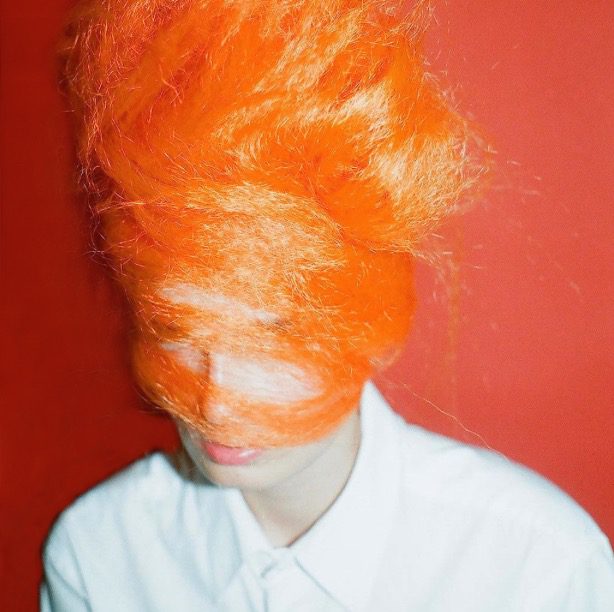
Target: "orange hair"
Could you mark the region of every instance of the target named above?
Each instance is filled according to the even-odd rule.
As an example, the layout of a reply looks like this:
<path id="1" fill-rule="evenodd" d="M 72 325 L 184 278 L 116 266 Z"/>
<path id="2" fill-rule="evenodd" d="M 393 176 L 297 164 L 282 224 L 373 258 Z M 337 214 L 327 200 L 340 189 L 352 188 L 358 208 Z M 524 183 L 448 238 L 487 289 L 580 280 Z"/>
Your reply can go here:
<path id="1" fill-rule="evenodd" d="M 378 368 L 390 361 L 405 342 L 414 306 L 411 259 L 419 241 L 455 204 L 477 175 L 466 149 L 470 139 L 465 122 L 450 109 L 422 62 L 421 35 L 428 6 L 422 1 L 410 12 L 399 2 L 367 0 L 96 0 L 77 7 L 63 42 L 66 86 L 76 118 L 79 156 L 86 184 L 102 222 L 105 249 L 130 300 L 135 322 L 134 361 L 137 377 L 145 393 L 157 405 L 198 428 L 209 440 L 233 446 L 285 446 L 316 440 L 337 426 L 357 404 L 363 382 Z"/>

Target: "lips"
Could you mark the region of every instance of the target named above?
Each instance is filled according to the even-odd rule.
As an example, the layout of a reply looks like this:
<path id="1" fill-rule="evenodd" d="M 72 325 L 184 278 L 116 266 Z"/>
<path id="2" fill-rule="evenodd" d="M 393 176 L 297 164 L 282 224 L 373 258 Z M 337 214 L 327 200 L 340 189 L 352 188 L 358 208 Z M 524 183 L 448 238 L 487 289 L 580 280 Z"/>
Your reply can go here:
<path id="1" fill-rule="evenodd" d="M 201 447 L 210 459 L 217 464 L 233 466 L 246 465 L 256 460 L 264 451 L 263 449 L 252 448 L 230 447 L 206 441 L 201 443 Z"/>

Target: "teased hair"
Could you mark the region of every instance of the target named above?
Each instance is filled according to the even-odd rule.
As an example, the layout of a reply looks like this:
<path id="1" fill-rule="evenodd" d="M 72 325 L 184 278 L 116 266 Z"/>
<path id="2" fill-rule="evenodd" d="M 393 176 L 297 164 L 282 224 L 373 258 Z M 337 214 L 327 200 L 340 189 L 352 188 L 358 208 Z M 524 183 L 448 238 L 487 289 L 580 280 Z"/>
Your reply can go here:
<path id="1" fill-rule="evenodd" d="M 408 332 L 413 308 L 411 260 L 421 238 L 452 210 L 480 172 L 467 152 L 471 137 L 465 121 L 452 111 L 425 67 L 420 45 L 428 4 L 374 0 L 99 0 L 82 3 L 75 11 L 62 43 L 65 83 L 76 121 L 79 157 L 86 186 L 102 221 L 105 249 L 132 304 L 135 322 L 134 362 L 139 383 L 154 403 L 199 428 L 209 440 L 234 446 L 274 446 L 300 444 L 325 435 L 356 407 L 363 381 L 398 352 Z"/>

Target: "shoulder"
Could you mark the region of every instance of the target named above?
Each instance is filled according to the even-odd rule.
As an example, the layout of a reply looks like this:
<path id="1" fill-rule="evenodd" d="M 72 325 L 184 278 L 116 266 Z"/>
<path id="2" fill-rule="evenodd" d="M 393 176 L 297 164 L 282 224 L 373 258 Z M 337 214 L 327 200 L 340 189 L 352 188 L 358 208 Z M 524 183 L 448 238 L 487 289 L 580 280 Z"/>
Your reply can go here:
<path id="1" fill-rule="evenodd" d="M 170 456 L 162 453 L 154 453 L 135 462 L 80 496 L 60 514 L 49 533 L 44 548 L 44 557 L 46 561 L 52 558 L 56 561 L 67 555 L 77 555 L 83 549 L 104 551 L 134 545 L 137 540 L 146 538 L 148 534 L 164 532 L 166 524 L 175 527 L 177 507 L 193 494 L 194 484 Z"/>
<path id="2" fill-rule="evenodd" d="M 81 496 L 61 513 L 51 530 L 43 550 L 45 578 L 41 601 L 61 602 L 51 609 L 97 609 L 108 610 L 193 609 L 193 597 L 206 598 L 215 576 L 210 569 L 233 563 L 233 559 L 220 559 L 219 548 L 213 544 L 232 533 L 224 491 L 208 483 L 194 471 L 190 462 L 156 453 L 134 463 Z"/>
<path id="3" fill-rule="evenodd" d="M 120 516 L 127 520 L 134 512 L 146 511 L 148 507 L 165 502 L 163 492 L 171 493 L 180 485 L 170 457 L 161 453 L 153 453 L 131 464 L 78 497 L 59 516 L 55 525 L 87 523 L 94 520 L 99 524 Z"/>
<path id="4" fill-rule="evenodd" d="M 42 554 L 46 581 L 43 587 L 41 603 L 49 607 L 49 598 L 60 598 L 66 602 L 72 602 L 73 609 L 82 609 L 86 598 L 86 579 L 83 568 L 83 559 L 91 560 L 95 563 L 106 562 L 123 539 L 127 543 L 134 535 L 126 539 L 123 534 L 133 532 L 136 525 L 143 522 L 143 517 L 148 517 L 150 508 L 162 499 L 160 487 L 170 484 L 173 488 L 173 472 L 169 458 L 161 453 L 156 453 L 137 461 L 80 496 L 61 513 L 54 523 L 45 541 Z"/>
<path id="5" fill-rule="evenodd" d="M 554 540 L 561 546 L 567 548 L 602 546 L 608 541 L 587 512 L 566 493 L 553 483 L 532 470 L 509 459 L 500 453 L 466 444 L 404 423 L 400 427 L 402 465 L 407 491 L 444 506 L 453 506 L 456 512 L 494 520 L 502 527 L 506 525 Z"/>
<path id="6" fill-rule="evenodd" d="M 452 609 L 458 598 L 471 603 L 455 609 L 572 610 L 610 610 L 614 597 L 614 561 L 608 540 L 587 512 L 557 486 L 535 472 L 508 459 L 499 453 L 462 443 L 409 424 L 391 410 L 384 400 L 373 397 L 377 404 L 372 411 L 380 439 L 386 439 L 388 460 L 380 469 L 395 474 L 389 496 L 397 500 L 396 520 L 392 521 L 391 559 L 402 559 L 402 571 L 420 576 L 423 584 L 429 584 L 429 577 L 446 575 L 446 588 L 438 587 L 439 597 L 446 603 L 435 609 Z M 497 602 L 489 607 L 482 604 L 486 601 Z M 412 584 L 410 588 L 420 590 L 420 584 Z M 480 592 L 474 592 L 475 584 L 480 584 Z"/>
<path id="7" fill-rule="evenodd" d="M 377 420 L 381 438 L 385 435 L 394 447 L 399 465 L 401 503 L 408 508 L 423 508 L 433 521 L 440 520 L 443 532 L 448 526 L 457 530 L 468 529 L 474 535 L 497 538 L 514 538 L 528 542 L 549 542 L 552 548 L 564 553 L 587 554 L 596 549 L 612 553 L 607 539 L 587 512 L 567 494 L 554 484 L 534 471 L 511 460 L 500 453 L 463 443 L 410 424 L 393 411 L 375 388 L 371 387 L 366 396 L 373 419 Z"/>

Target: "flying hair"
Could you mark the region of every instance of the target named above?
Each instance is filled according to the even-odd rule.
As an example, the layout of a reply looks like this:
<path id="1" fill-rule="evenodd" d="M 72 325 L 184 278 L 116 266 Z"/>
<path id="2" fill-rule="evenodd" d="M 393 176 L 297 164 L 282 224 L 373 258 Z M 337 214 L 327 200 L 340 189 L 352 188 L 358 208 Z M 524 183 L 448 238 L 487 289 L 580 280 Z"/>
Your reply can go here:
<path id="1" fill-rule="evenodd" d="M 232 446 L 292 446 L 318 439 L 336 427 L 356 407 L 364 381 L 398 354 L 409 331 L 414 305 L 412 262 L 422 240 L 466 195 L 482 172 L 472 153 L 472 136 L 466 121 L 453 110 L 425 66 L 422 39 L 430 11 L 428 3 L 372 0 L 88 0 L 75 7 L 62 41 L 63 81 L 74 117 L 82 178 L 102 227 L 103 247 L 130 301 L 134 324 L 133 357 L 137 379 L 151 402 L 200 430 L 211 441 Z"/>

